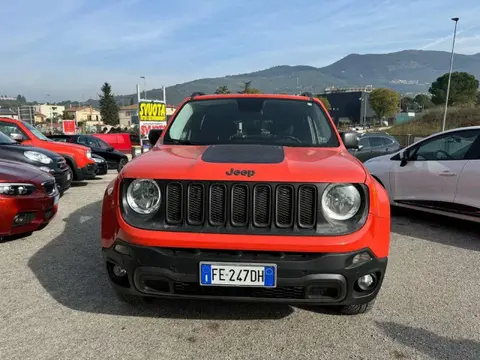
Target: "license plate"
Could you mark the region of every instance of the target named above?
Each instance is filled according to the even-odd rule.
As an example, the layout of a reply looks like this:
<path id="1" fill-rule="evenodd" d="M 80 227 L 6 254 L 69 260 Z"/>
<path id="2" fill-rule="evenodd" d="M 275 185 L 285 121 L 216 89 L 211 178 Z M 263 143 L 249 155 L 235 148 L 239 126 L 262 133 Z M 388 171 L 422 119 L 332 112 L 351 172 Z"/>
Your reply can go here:
<path id="1" fill-rule="evenodd" d="M 205 286 L 228 286 L 251 287 L 265 287 L 272 288 L 276 287 L 276 278 L 277 268 L 275 264 L 255 264 L 223 263 L 218 263 L 200 262 L 200 285 Z"/>

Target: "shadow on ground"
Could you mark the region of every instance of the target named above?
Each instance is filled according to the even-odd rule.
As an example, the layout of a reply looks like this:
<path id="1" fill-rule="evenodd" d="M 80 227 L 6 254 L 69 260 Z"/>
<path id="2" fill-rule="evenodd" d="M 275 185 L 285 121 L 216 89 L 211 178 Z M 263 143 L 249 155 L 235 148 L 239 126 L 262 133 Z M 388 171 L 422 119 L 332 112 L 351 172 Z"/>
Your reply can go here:
<path id="1" fill-rule="evenodd" d="M 72 180 L 71 187 L 83 187 L 89 184 L 88 183 L 87 181 L 73 181 Z"/>
<path id="2" fill-rule="evenodd" d="M 408 209 L 398 208 L 392 208 L 392 218 L 391 231 L 396 234 L 423 239 L 441 244 L 453 246 L 470 250 L 480 251 L 480 224 L 428 213 Z"/>
<path id="3" fill-rule="evenodd" d="M 280 304 L 271 304 L 227 303 L 207 301 L 195 301 L 161 300 L 135 308 L 118 301 L 111 289 L 104 269 L 100 246 L 101 201 L 88 205 L 72 213 L 68 218 L 64 219 L 66 225 L 62 234 L 55 238 L 31 257 L 28 263 L 29 267 L 49 294 L 57 301 L 70 309 L 88 312 L 129 316 L 137 316 L 215 320 L 281 319 L 289 315 L 294 311 L 291 306 Z"/>
<path id="4" fill-rule="evenodd" d="M 454 339 L 443 337 L 424 329 L 415 328 L 392 322 L 378 322 L 377 320 L 376 324 L 385 334 L 395 341 L 414 349 L 427 355 L 433 359 L 451 359 L 474 360 L 480 359 L 480 342 L 464 339 Z"/>

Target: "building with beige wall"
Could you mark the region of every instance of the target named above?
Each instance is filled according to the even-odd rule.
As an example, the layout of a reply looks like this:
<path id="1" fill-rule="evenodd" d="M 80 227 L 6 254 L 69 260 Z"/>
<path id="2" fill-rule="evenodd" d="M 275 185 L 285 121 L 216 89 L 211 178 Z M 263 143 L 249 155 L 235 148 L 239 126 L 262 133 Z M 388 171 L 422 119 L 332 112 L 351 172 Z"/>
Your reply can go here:
<path id="1" fill-rule="evenodd" d="M 70 107 L 65 109 L 66 114 L 67 113 L 77 121 L 77 123 L 82 122 L 88 126 L 103 125 L 101 117 L 100 111 L 96 109 L 91 106 L 82 106 L 78 107 Z"/>
<path id="2" fill-rule="evenodd" d="M 52 104 L 42 104 L 40 105 L 35 105 L 34 107 L 36 112 L 37 112 L 45 116 L 49 119 L 52 118 L 61 118 L 63 115 L 64 110 L 65 112 L 65 106 L 63 106 Z"/>

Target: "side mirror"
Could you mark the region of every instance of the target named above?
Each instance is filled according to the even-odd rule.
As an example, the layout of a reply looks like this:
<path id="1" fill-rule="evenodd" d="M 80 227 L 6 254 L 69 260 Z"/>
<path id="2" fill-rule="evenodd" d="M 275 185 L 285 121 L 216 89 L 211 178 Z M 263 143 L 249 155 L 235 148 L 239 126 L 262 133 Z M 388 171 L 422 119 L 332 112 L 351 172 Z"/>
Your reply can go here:
<path id="1" fill-rule="evenodd" d="M 355 132 L 342 132 L 340 135 L 345 147 L 348 149 L 353 149 L 358 150 L 359 148 L 359 141 L 358 134 Z"/>
<path id="2" fill-rule="evenodd" d="M 163 133 L 163 129 L 151 129 L 148 134 L 148 139 L 150 143 L 150 146 L 153 147 L 156 143 L 162 134 Z"/>
<path id="3" fill-rule="evenodd" d="M 23 135 L 18 133 L 11 133 L 10 136 L 11 139 L 18 142 L 22 142 L 24 139 Z"/>
<path id="4" fill-rule="evenodd" d="M 400 166 L 402 167 L 404 166 L 408 163 L 410 156 L 410 154 L 408 150 L 405 150 L 400 153 L 401 164 L 400 162 Z"/>
<path id="5" fill-rule="evenodd" d="M 111 152 L 115 149 L 114 148 L 110 146 L 110 148 L 109 146 L 106 150 L 107 152 Z"/>

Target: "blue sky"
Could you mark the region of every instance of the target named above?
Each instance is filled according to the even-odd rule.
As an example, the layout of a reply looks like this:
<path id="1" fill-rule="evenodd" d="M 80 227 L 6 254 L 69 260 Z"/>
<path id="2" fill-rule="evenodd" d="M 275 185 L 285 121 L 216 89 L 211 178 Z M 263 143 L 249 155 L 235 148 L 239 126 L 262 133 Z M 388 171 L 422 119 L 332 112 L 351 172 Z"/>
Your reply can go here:
<path id="1" fill-rule="evenodd" d="M 95 97 L 104 81 L 110 82 L 116 94 L 134 93 L 137 82 L 143 83 L 139 76 L 146 76 L 148 88 L 170 85 L 205 77 L 213 77 L 248 72 L 283 64 L 325 66 L 351 53 L 382 53 L 409 49 L 450 50 L 454 23 L 449 18 L 459 16 L 456 52 L 468 54 L 480 53 L 480 0 L 317 0 L 176 0 L 15 0 L 2 3 L 2 55 L 0 59 L 1 78 L 0 93 L 9 95 L 24 94 L 30 99 L 47 100 L 45 94 L 51 94 L 51 100 L 76 99 Z"/>

